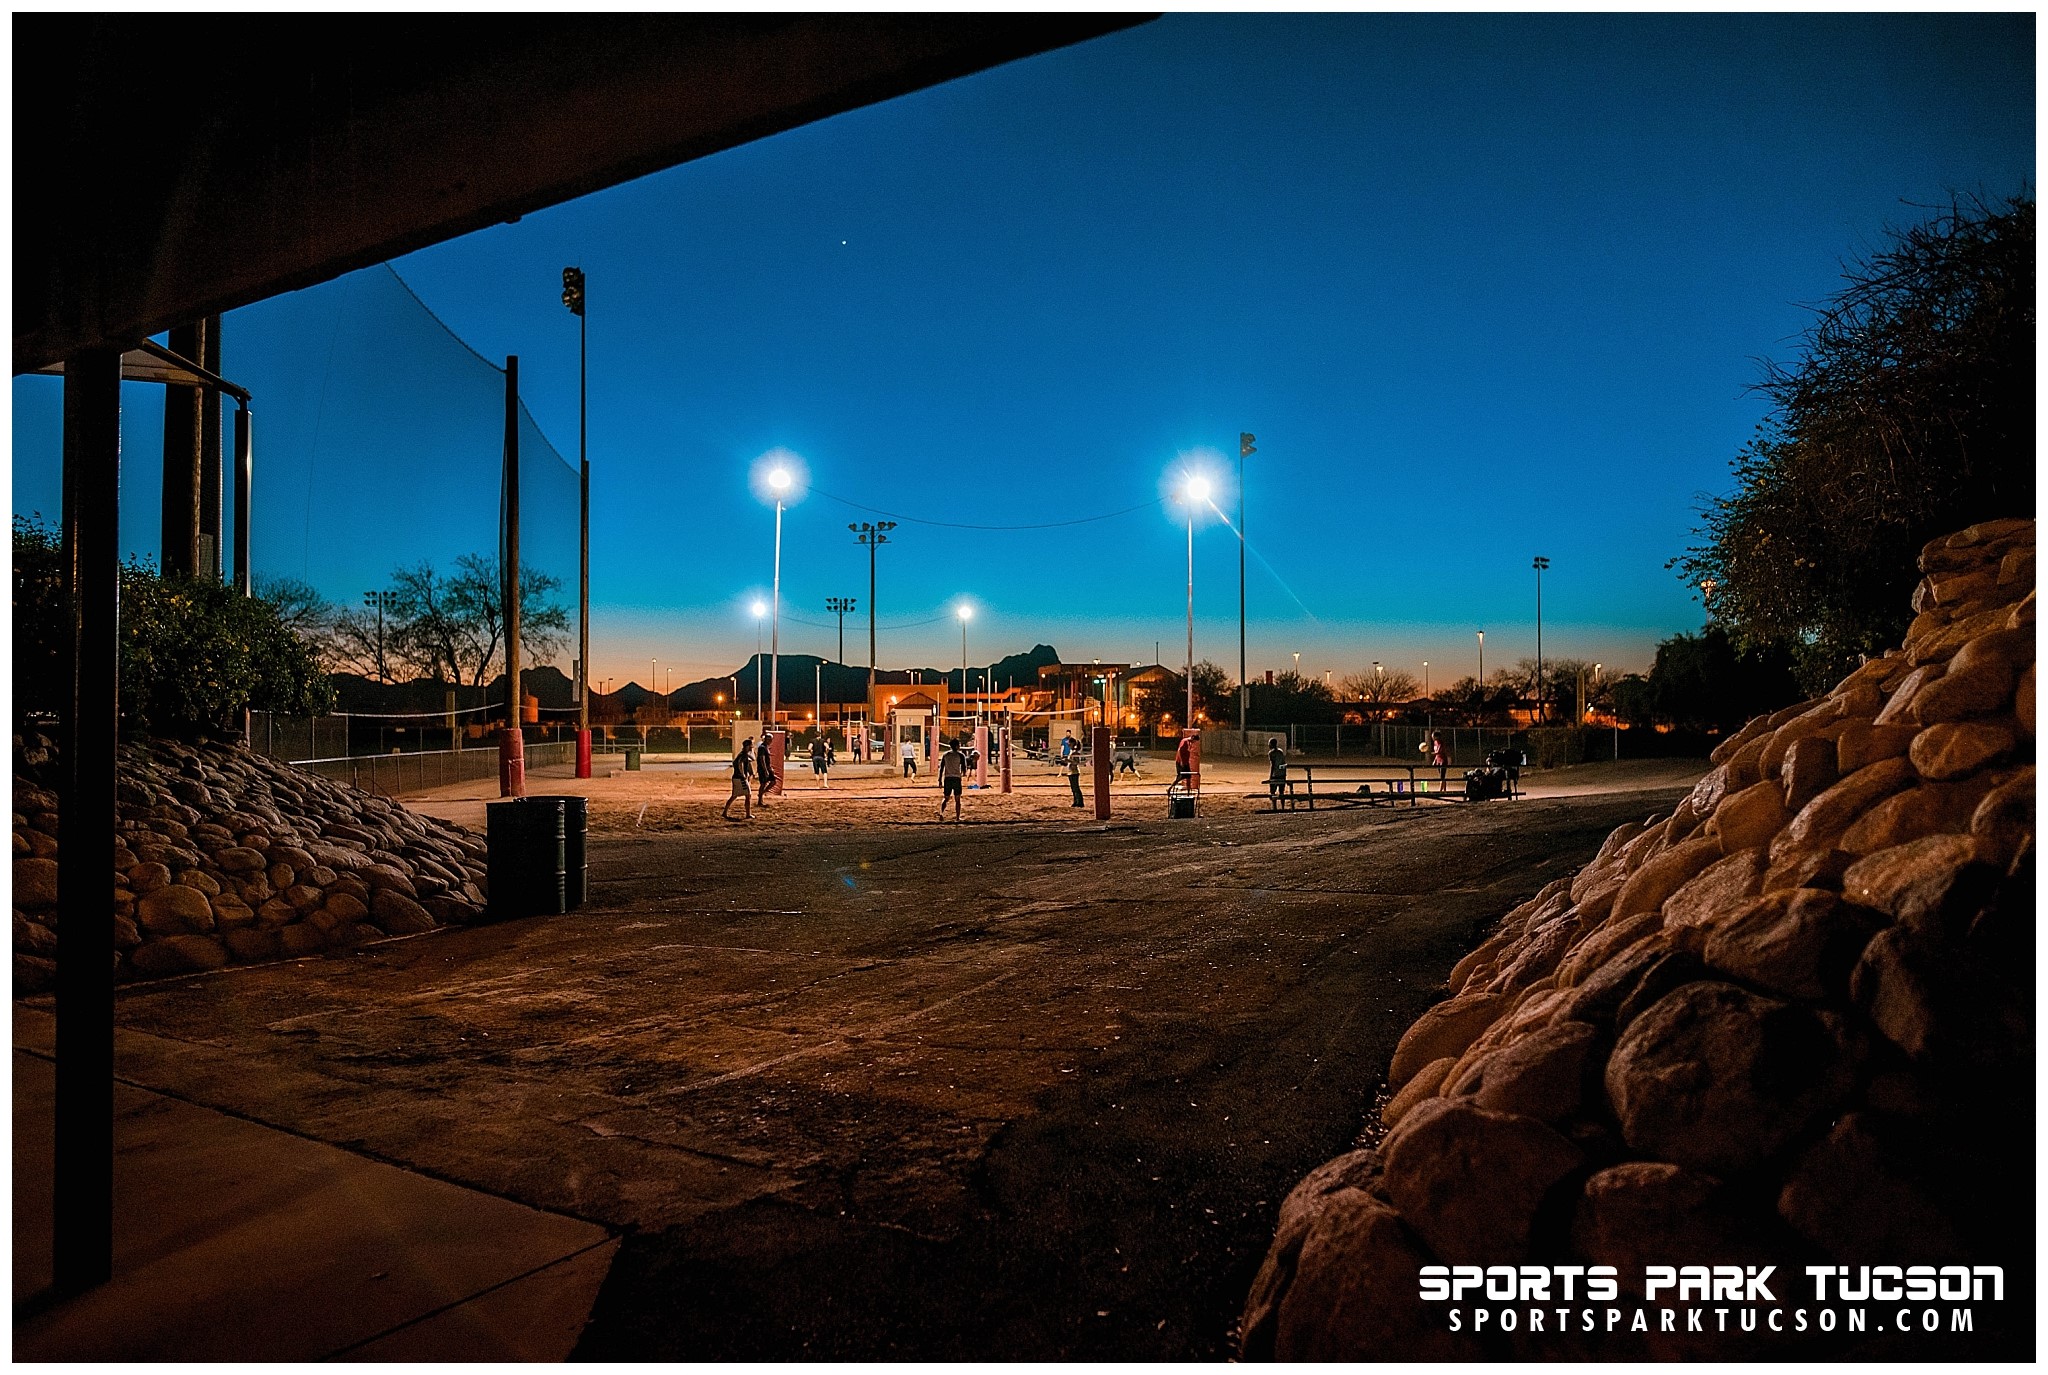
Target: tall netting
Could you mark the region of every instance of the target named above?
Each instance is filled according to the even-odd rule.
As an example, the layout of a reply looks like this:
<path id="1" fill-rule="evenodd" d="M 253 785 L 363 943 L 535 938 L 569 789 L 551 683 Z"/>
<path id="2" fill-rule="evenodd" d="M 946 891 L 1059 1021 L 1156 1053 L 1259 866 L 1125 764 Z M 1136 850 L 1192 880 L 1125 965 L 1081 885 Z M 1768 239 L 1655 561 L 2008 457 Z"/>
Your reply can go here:
<path id="1" fill-rule="evenodd" d="M 337 665 L 387 683 L 437 677 L 457 684 L 468 707 L 503 670 L 503 643 L 494 593 L 500 582 L 506 392 L 502 361 L 483 357 L 446 327 L 388 266 L 380 266 L 232 312 L 222 320 L 222 373 L 253 393 L 255 459 L 251 521 L 252 565 L 260 592 L 287 581 L 304 585 L 329 605 Z M 522 405 L 518 410 L 526 667 L 534 670 L 525 686 L 548 710 L 567 711 L 578 638 L 579 479 Z M 124 384 L 122 539 L 126 554 L 146 560 L 158 556 L 163 445 L 161 387 Z M 54 524 L 61 485 L 61 380 L 27 376 L 14 382 L 14 514 L 40 512 Z M 439 639 L 398 633 L 426 613 L 452 610 L 462 625 Z M 232 530 L 232 490 L 223 493 L 223 531 Z M 381 633 L 377 623 L 378 594 L 386 611 Z"/>

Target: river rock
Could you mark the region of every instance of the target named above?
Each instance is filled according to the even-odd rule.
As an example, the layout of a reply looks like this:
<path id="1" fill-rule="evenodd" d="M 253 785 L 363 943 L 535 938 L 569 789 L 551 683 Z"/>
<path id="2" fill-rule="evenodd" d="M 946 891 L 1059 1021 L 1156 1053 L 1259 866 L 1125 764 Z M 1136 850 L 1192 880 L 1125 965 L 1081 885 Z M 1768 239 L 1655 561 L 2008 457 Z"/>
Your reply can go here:
<path id="1" fill-rule="evenodd" d="M 13 873 L 13 901 L 15 906 L 30 911 L 54 907 L 58 899 L 58 866 L 55 860 L 38 858 L 15 859 Z"/>
<path id="2" fill-rule="evenodd" d="M 1911 762 L 1923 777 L 1938 780 L 1956 778 L 1973 772 L 2012 753 L 2019 744 L 2018 732 L 2012 724 L 1994 721 L 1944 722 L 1927 727 L 1916 735 L 1909 752 Z"/>
<path id="3" fill-rule="evenodd" d="M 1983 863 L 1977 842 L 1969 835 L 1938 835 L 1879 851 L 1860 859 L 1843 877 L 1843 895 L 1851 901 L 1883 913 L 1909 927 L 1965 925 L 1990 897 L 2001 874 L 1996 867 Z"/>
<path id="4" fill-rule="evenodd" d="M 1598 1038 L 1593 1028 L 1583 1022 L 1567 1021 L 1552 1024 L 1492 1051 L 1460 1075 L 1457 1083 L 1447 1086 L 1444 1097 L 1469 1098 L 1476 1106 L 1553 1124 L 1577 1111 L 1583 1097 L 1585 1070 Z"/>
<path id="5" fill-rule="evenodd" d="M 1942 1208 L 1913 1183 L 1914 1171 L 1884 1141 L 1871 1114 L 1858 1112 L 1845 1115 L 1824 1138 L 1802 1156 L 1778 1196 L 1777 1211 L 1791 1227 L 1837 1262 L 1866 1264 L 1883 1259 L 1910 1256 L 1917 1263 L 1937 1265 L 1970 1261 L 1970 1250 Z"/>
<path id="6" fill-rule="evenodd" d="M 1572 1250 L 1589 1262 L 1616 1266 L 1620 1287 L 1633 1298 L 1642 1298 L 1645 1272 L 1651 1264 L 1770 1264 L 1774 1259 L 1752 1225 L 1746 1224 L 1726 1185 L 1712 1176 L 1659 1161 L 1628 1161 L 1598 1171 L 1587 1179 L 1572 1218 Z"/>
<path id="7" fill-rule="evenodd" d="M 1482 1352 L 1468 1335 L 1451 1333 L 1420 1301 L 1415 1278 L 1420 1266 L 1431 1262 L 1390 1205 L 1368 1192 L 1363 1179 L 1375 1170 L 1371 1152 L 1358 1152 L 1324 1165 L 1295 1187 L 1282 1207 L 1276 1238 L 1255 1281 L 1242 1320 L 1241 1352 L 1245 1358 L 1298 1361 L 1421 1360 L 1470 1360 Z"/>
<path id="8" fill-rule="evenodd" d="M 437 923 L 420 904 L 392 887 L 374 890 L 369 915 L 372 923 L 384 933 L 399 935 L 415 934 L 435 929 Z"/>
<path id="9" fill-rule="evenodd" d="M 1538 1210 L 1549 1190 L 1579 1166 L 1584 1153 L 1551 1128 L 1531 1118 L 1489 1111 L 1467 1101 L 1436 1098 L 1417 1107 L 1387 1136 L 1384 1151 L 1386 1194 L 1433 1254 L 1453 1264 L 1515 1263 L 1527 1257 Z"/>
<path id="10" fill-rule="evenodd" d="M 227 952 L 219 942 L 207 936 L 195 934 L 181 934 L 145 941 L 127 955 L 129 963 L 136 973 L 145 977 L 159 977 L 222 968 L 227 962 Z"/>
<path id="11" fill-rule="evenodd" d="M 137 901 L 136 920 L 145 931 L 161 936 L 189 933 L 202 933 L 212 930 L 214 923 L 212 909 L 207 895 L 195 889 L 179 885 L 168 885 L 141 896 Z"/>
<path id="12" fill-rule="evenodd" d="M 1427 1009 L 1399 1040 L 1388 1073 L 1389 1086 L 1397 1091 L 1422 1068 L 1436 1059 L 1459 1056 L 1482 1031 L 1513 1004 L 1511 995 L 1483 992 L 1460 995 Z"/>
<path id="13" fill-rule="evenodd" d="M 1768 868 L 1768 855 L 1761 842 L 1754 848 L 1735 852 L 1706 868 L 1670 896 L 1663 905 L 1663 925 L 1675 930 L 1704 928 L 1712 924 L 1719 916 L 1760 891 Z"/>
<path id="14" fill-rule="evenodd" d="M 1775 892 L 1750 901 L 1707 933 L 1701 955 L 1708 966 L 1788 998 L 1813 1000 L 1846 994 L 1850 973 L 1871 936 L 1882 926 L 1882 920 L 1868 909 L 1844 902 L 1835 894 L 1821 889 L 1799 888 Z"/>
<path id="15" fill-rule="evenodd" d="M 1770 854 L 1774 861 L 1797 850 L 1827 847 L 1862 814 L 1893 793 L 1917 781 L 1917 773 L 1908 759 L 1894 758 L 1875 763 L 1838 781 L 1809 802 L 1772 840 Z"/>
<path id="16" fill-rule="evenodd" d="M 1830 1017 L 1724 983 L 1701 981 L 1679 987 L 1636 1018 L 1620 1038 L 1605 1071 L 1605 1084 L 1630 1148 L 1693 1169 L 1719 1174 L 1743 1169 L 1775 1153 L 1844 1097 L 1854 1079 L 1854 1066 Z"/>

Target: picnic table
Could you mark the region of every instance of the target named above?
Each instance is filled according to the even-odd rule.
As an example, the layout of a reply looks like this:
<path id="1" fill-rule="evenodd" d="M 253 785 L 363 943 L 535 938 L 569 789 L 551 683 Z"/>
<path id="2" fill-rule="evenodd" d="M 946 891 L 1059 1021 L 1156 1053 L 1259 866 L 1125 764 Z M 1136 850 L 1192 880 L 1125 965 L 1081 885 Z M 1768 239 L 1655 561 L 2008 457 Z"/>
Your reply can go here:
<path id="1" fill-rule="evenodd" d="M 1364 806 L 1419 805 L 1422 801 L 1466 802 L 1465 774 L 1426 763 L 1392 763 L 1375 765 L 1347 764 L 1289 764 L 1278 802 L 1278 809 L 1297 810 L 1305 803 L 1308 810 L 1315 810 L 1319 802 L 1326 806 Z M 1507 798 L 1519 797 L 1518 770 L 1508 772 Z"/>

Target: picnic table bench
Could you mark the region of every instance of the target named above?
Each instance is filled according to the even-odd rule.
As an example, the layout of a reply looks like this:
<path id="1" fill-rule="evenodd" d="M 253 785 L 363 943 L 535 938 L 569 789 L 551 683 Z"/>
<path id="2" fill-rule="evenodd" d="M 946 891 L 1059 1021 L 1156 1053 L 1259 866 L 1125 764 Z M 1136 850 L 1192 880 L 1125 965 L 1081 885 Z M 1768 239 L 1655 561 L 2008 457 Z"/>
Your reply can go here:
<path id="1" fill-rule="evenodd" d="M 1319 802 L 1326 806 L 1361 806 L 1418 805 L 1423 801 L 1466 802 L 1464 771 L 1439 770 L 1437 764 L 1393 764 L 1379 765 L 1339 765 L 1289 764 L 1276 809 L 1296 810 L 1305 803 L 1308 810 L 1315 810 Z M 1517 771 L 1508 772 L 1507 798 L 1520 796 Z"/>

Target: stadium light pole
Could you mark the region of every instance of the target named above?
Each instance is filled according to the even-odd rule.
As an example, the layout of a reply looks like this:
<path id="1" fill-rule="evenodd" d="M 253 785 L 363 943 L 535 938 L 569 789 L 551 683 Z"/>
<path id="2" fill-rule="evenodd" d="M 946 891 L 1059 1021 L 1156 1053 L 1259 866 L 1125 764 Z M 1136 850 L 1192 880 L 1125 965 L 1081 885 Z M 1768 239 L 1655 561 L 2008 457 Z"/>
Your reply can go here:
<path id="1" fill-rule="evenodd" d="M 395 609 L 398 595 L 393 591 L 380 590 L 363 593 L 364 605 L 375 608 L 377 615 L 377 644 L 376 659 L 379 682 L 389 682 L 385 651 L 384 613 L 387 607 Z"/>
<path id="2" fill-rule="evenodd" d="M 846 614 L 856 609 L 857 603 L 856 598 L 844 598 L 834 597 L 826 599 L 826 609 L 838 617 L 838 656 L 837 663 L 844 664 L 844 618 Z"/>
<path id="3" fill-rule="evenodd" d="M 579 266 L 563 268 L 562 303 L 579 319 L 579 465 L 580 487 L 579 646 L 576 691 L 579 707 L 579 730 L 586 738 L 589 727 L 588 687 L 589 639 L 589 562 L 590 472 L 587 454 L 587 349 L 586 278 Z"/>
<path id="4" fill-rule="evenodd" d="M 1194 591 L 1193 520 L 1196 510 L 1210 499 L 1211 485 L 1207 478 L 1199 474 L 1189 476 L 1184 486 L 1184 495 L 1187 508 L 1187 651 L 1185 663 L 1186 673 L 1186 714 L 1184 729 L 1192 728 L 1194 721 L 1194 688 L 1192 675 L 1194 635 L 1193 624 Z"/>
<path id="5" fill-rule="evenodd" d="M 1544 716 L 1542 641 L 1541 636 L 1541 572 L 1550 567 L 1551 560 L 1546 557 L 1536 556 L 1531 563 L 1536 575 L 1536 645 L 1537 649 L 1536 680 L 1536 706 L 1539 719 Z"/>
<path id="6" fill-rule="evenodd" d="M 768 482 L 775 495 L 776 508 L 773 577 L 771 592 L 770 656 L 771 666 L 769 709 L 771 720 L 779 714 L 779 571 L 784 498 L 793 482 L 787 468 L 777 467 L 768 474 Z"/>
<path id="7" fill-rule="evenodd" d="M 895 521 L 849 523 L 848 529 L 856 534 L 857 542 L 867 547 L 870 554 L 870 642 L 868 698 L 871 705 L 874 699 L 876 679 L 876 552 L 880 544 L 889 542 L 887 531 L 897 528 Z"/>

